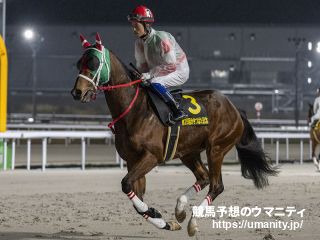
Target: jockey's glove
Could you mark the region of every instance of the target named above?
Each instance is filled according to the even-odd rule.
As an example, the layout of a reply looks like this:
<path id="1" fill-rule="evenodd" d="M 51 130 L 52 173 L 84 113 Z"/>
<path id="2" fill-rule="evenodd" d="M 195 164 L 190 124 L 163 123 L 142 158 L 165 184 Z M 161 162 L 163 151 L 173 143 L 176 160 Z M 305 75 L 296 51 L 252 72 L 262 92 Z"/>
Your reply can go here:
<path id="1" fill-rule="evenodd" d="M 146 73 L 142 73 L 141 78 L 141 79 L 144 83 L 153 78 L 153 76 L 148 72 Z"/>

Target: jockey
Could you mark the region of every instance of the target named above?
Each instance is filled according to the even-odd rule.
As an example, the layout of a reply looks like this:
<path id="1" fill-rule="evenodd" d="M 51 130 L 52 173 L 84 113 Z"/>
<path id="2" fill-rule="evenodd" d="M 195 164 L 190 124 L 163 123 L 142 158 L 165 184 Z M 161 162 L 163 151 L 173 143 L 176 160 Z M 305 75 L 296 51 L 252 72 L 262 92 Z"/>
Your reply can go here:
<path id="1" fill-rule="evenodd" d="M 152 90 L 159 95 L 173 112 L 173 120 L 178 121 L 188 116 L 180 107 L 167 88 L 182 85 L 189 79 L 189 67 L 186 56 L 184 52 L 171 34 L 163 31 L 158 31 L 152 28 L 151 25 L 154 21 L 153 13 L 146 6 L 137 6 L 128 16 L 128 21 L 131 22 L 132 28 L 134 33 L 138 38 L 135 43 L 135 57 L 138 69 L 142 74 L 142 79 L 144 83 L 149 82 Z"/>
<path id="2" fill-rule="evenodd" d="M 320 88 L 317 88 L 317 96 L 314 102 L 313 106 L 313 110 L 314 114 L 311 119 L 311 123 L 313 127 L 315 126 L 317 122 L 320 118 Z"/>

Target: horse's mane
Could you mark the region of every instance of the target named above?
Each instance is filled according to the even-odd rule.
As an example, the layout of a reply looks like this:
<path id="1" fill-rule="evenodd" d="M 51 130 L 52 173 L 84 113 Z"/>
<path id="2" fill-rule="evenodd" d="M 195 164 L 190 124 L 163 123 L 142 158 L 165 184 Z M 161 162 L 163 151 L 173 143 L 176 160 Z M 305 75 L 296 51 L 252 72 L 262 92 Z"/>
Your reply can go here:
<path id="1" fill-rule="evenodd" d="M 136 80 L 137 78 L 137 77 L 134 71 L 130 69 L 129 68 L 128 66 L 124 64 L 122 60 L 118 57 L 116 55 L 111 51 L 112 52 L 114 56 L 116 56 L 116 57 L 121 64 L 125 71 L 128 77 L 132 80 Z"/>

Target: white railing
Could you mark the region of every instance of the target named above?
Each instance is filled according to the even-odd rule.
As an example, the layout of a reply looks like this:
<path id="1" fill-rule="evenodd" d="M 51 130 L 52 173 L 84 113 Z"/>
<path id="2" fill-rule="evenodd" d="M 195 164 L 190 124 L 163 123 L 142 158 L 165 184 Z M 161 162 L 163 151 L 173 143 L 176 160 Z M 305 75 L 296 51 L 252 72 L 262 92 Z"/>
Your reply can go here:
<path id="1" fill-rule="evenodd" d="M 109 139 L 113 137 L 112 133 L 109 131 L 8 131 L 0 134 L 0 139 L 4 139 L 3 169 L 6 170 L 7 168 L 7 146 L 8 140 L 12 140 L 12 169 L 16 168 L 15 167 L 15 145 L 17 139 L 27 139 L 27 170 L 30 170 L 31 166 L 31 139 L 42 139 L 42 170 L 44 171 L 46 167 L 47 161 L 47 139 L 81 139 L 81 169 L 84 170 L 86 161 L 86 139 Z M 121 160 L 118 156 L 117 158 L 117 162 Z"/>
<path id="2" fill-rule="evenodd" d="M 19 131 L 30 130 L 37 130 L 41 131 L 54 130 L 68 131 L 69 129 L 70 131 L 77 130 L 85 130 L 89 131 L 94 130 L 104 130 L 106 131 L 110 129 L 107 127 L 107 123 L 103 125 L 104 124 L 50 124 L 22 123 L 10 123 L 6 125 L 8 129 L 16 131 L 21 130 Z M 254 127 L 255 131 L 258 132 L 307 132 L 309 131 L 309 127 L 307 125 L 298 127 L 286 125 L 281 125 L 283 126 L 275 127 L 266 127 L 268 126 L 262 127 Z M 252 121 L 251 119 L 250 122 Z"/>
<path id="3" fill-rule="evenodd" d="M 280 139 L 285 139 L 286 143 L 286 159 L 289 160 L 289 139 L 294 140 L 300 140 L 300 164 L 304 163 L 303 162 L 303 147 L 304 141 L 305 139 L 309 140 L 309 155 L 311 160 L 311 145 L 310 134 L 308 133 L 293 133 L 273 132 L 262 132 L 260 133 L 256 133 L 257 137 L 262 140 L 261 141 L 262 147 L 264 148 L 265 143 L 265 139 L 272 139 L 276 141 L 276 165 L 280 164 L 279 163 L 279 145 Z"/>
<path id="4" fill-rule="evenodd" d="M 3 169 L 6 170 L 7 168 L 7 144 L 11 139 L 12 145 L 12 169 L 16 168 L 15 167 L 15 150 L 16 140 L 21 139 L 27 139 L 27 170 L 30 170 L 31 166 L 31 139 L 42 139 L 42 170 L 45 171 L 47 162 L 47 143 L 48 139 L 81 139 L 81 169 L 85 170 L 86 158 L 86 139 L 110 139 L 114 137 L 110 131 L 8 131 L 4 133 L 0 133 L 0 139 L 4 139 Z M 289 148 L 290 143 L 289 140 L 300 140 L 300 163 L 303 164 L 303 148 L 304 140 L 309 140 L 309 148 L 310 160 L 311 158 L 311 144 L 309 134 L 305 132 L 296 133 L 270 132 L 260 132 L 256 133 L 258 138 L 261 139 L 262 147 L 264 148 L 266 138 L 267 139 L 271 139 L 276 141 L 276 156 L 275 160 L 277 165 L 279 164 L 279 143 L 281 139 L 285 139 L 286 143 L 286 158 L 289 159 Z M 119 163 L 121 168 L 123 167 L 123 161 L 116 152 L 116 163 Z"/>
<path id="5" fill-rule="evenodd" d="M 37 124 L 17 123 L 9 123 L 11 124 L 7 124 L 7 128 L 13 130 L 40 130 L 38 131 L 47 130 L 61 130 L 65 131 L 72 130 L 103 130 L 107 131 L 108 129 L 107 124 L 103 125 L 93 124 Z"/>

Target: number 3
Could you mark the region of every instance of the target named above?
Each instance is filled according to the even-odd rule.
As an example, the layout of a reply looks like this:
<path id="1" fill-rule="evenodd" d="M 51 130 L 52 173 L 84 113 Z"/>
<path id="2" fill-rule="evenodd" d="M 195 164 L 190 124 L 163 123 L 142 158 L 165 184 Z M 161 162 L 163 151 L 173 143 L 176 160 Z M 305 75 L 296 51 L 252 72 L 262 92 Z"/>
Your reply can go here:
<path id="1" fill-rule="evenodd" d="M 191 99 L 191 102 L 190 103 L 195 106 L 195 108 L 191 108 L 191 107 L 188 108 L 189 112 L 195 115 L 200 113 L 201 109 L 200 105 L 199 105 L 194 97 L 187 95 L 183 95 L 183 98 L 187 99 Z"/>

